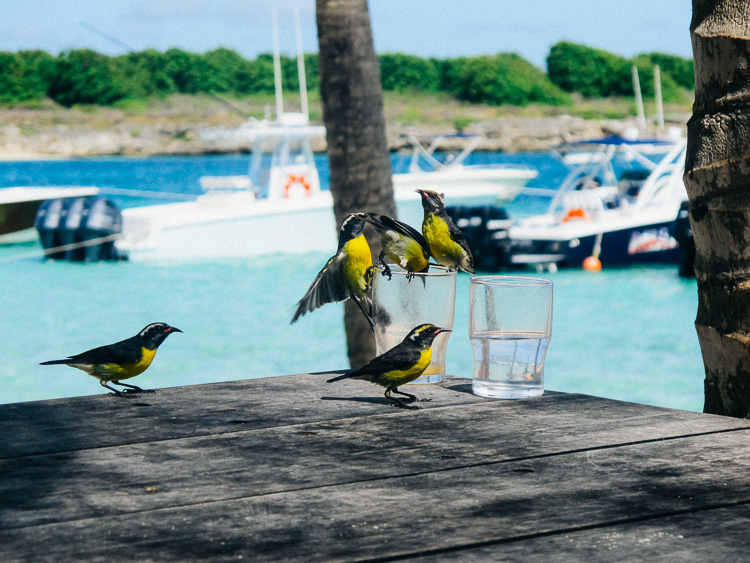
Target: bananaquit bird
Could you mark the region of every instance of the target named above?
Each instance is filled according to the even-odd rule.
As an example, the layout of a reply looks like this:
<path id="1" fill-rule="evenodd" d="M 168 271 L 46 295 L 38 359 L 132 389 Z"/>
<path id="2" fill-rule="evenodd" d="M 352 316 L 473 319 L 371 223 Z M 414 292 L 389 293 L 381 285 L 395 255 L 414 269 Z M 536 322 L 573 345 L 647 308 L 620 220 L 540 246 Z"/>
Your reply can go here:
<path id="1" fill-rule="evenodd" d="M 397 387 L 408 383 L 418 378 L 426 369 L 432 360 L 432 344 L 436 336 L 442 332 L 452 332 L 448 329 L 441 328 L 431 324 L 423 324 L 416 327 L 405 337 L 403 341 L 383 354 L 374 358 L 364 366 L 352 372 L 329 379 L 328 383 L 350 378 L 366 380 L 386 388 L 385 397 L 399 407 L 417 409 L 408 404 L 417 401 L 416 396 L 404 392 L 398 391 Z M 407 397 L 407 399 L 392 397 L 391 392 Z"/>
<path id="2" fill-rule="evenodd" d="M 152 323 L 147 326 L 136 335 L 132 337 L 116 343 L 92 349 L 88 351 L 59 360 L 43 362 L 39 365 L 53 365 L 62 364 L 82 370 L 99 380 L 101 385 L 121 396 L 122 392 L 107 385 L 108 381 L 136 391 L 144 391 L 139 387 L 120 382 L 121 379 L 128 379 L 139 375 L 149 367 L 159 347 L 169 334 L 183 331 L 164 323 Z"/>
<path id="3" fill-rule="evenodd" d="M 447 214 L 441 195 L 433 190 L 415 190 L 421 195 L 424 212 L 424 218 L 422 226 L 422 232 L 429 245 L 432 255 L 439 264 L 454 270 L 458 269 L 474 275 L 475 273 L 471 251 L 460 230 L 453 222 Z"/>
<path id="4" fill-rule="evenodd" d="M 304 296 L 297 304 L 297 309 L 291 321 L 293 324 L 301 316 L 318 308 L 327 303 L 338 302 L 351 298 L 363 312 L 374 331 L 374 323 L 372 319 L 372 303 L 367 294 L 371 279 L 373 266 L 370 248 L 363 234 L 365 223 L 357 214 L 350 214 L 344 220 L 340 228 L 338 249 L 335 255 L 329 259 Z"/>
<path id="5" fill-rule="evenodd" d="M 407 271 L 407 278 L 411 279 L 415 272 L 427 272 L 429 265 L 430 249 L 428 243 L 420 233 L 410 226 L 389 216 L 372 213 L 357 214 L 375 229 L 380 239 L 382 249 L 378 258 L 383 268 L 383 274 L 391 278 L 390 269 L 384 260 L 386 255 L 395 263 Z"/>

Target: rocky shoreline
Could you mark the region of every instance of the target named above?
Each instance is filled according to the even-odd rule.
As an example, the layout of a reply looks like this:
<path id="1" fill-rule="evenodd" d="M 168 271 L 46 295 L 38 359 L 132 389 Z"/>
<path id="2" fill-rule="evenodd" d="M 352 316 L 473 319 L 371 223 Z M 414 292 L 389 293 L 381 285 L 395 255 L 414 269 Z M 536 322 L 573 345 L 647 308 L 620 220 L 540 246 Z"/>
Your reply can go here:
<path id="1" fill-rule="evenodd" d="M 201 140 L 199 132 L 203 129 L 216 126 L 210 118 L 177 120 L 147 119 L 104 119 L 97 114 L 65 122 L 55 122 L 47 116 L 40 116 L 35 120 L 34 110 L 29 110 L 18 120 L 18 114 L 9 117 L 7 110 L 0 113 L 0 160 L 6 161 L 108 156 L 146 156 L 222 154 L 247 153 L 250 148 L 247 142 L 209 142 Z M 546 151 L 561 143 L 592 137 L 621 133 L 625 128 L 635 125 L 635 120 L 589 120 L 567 115 L 551 117 L 510 117 L 476 121 L 466 128 L 464 132 L 482 134 L 483 140 L 476 151 L 508 152 Z M 405 134 L 427 135 L 447 132 L 446 128 L 424 127 L 392 122 L 387 125 L 388 144 L 392 151 L 408 150 L 410 146 Z M 464 146 L 465 140 L 453 139 L 446 150 L 459 150 Z M 325 151 L 325 142 L 321 141 L 314 146 L 315 152 Z"/>

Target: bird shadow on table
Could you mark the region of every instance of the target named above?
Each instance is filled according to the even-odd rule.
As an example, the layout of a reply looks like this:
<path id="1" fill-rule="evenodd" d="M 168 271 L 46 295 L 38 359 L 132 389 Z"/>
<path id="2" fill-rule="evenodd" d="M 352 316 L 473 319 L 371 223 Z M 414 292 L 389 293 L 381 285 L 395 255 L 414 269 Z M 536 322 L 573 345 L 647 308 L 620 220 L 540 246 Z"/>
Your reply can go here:
<path id="1" fill-rule="evenodd" d="M 385 398 L 377 397 L 339 397 L 325 396 L 320 398 L 321 400 L 328 401 L 346 401 L 368 403 L 372 404 L 389 405 L 393 404 Z"/>

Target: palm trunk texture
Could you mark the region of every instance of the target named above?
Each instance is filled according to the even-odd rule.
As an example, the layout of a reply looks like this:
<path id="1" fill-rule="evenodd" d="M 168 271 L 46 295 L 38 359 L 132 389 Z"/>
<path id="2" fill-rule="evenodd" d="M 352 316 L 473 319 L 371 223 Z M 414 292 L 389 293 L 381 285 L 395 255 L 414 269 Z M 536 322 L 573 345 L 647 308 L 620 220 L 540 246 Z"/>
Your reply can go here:
<path id="1" fill-rule="evenodd" d="M 688 123 L 688 146 L 684 178 L 690 201 L 690 215 L 696 248 L 695 267 L 699 297 L 696 327 L 705 366 L 705 412 L 740 417 L 750 417 L 750 2 L 746 0 L 694 0 L 691 34 L 695 65 L 696 87 L 693 114 Z"/>
<path id="2" fill-rule="evenodd" d="M 327 142 L 331 184 L 336 222 L 339 226 L 347 214 L 354 212 L 375 212 L 395 216 L 395 205 L 392 186 L 392 169 L 387 144 L 379 66 L 374 49 L 367 0 L 316 0 L 316 16 L 318 29 L 320 86 L 324 121 L 327 131 Z M 375 355 L 375 344 L 373 334 L 361 311 L 350 300 L 345 303 L 345 321 L 349 359 L 353 368 L 360 367 Z M 379 251 L 379 241 L 371 232 L 368 237 L 375 258 Z"/>

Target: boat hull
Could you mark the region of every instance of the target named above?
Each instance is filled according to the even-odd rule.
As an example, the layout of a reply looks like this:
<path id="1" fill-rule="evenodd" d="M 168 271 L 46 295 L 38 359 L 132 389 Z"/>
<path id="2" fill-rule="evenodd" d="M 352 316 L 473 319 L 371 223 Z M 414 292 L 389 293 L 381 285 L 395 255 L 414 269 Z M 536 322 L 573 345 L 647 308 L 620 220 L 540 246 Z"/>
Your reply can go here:
<path id="1" fill-rule="evenodd" d="M 605 231 L 601 233 L 600 251 L 598 257 L 603 266 L 626 266 L 636 264 L 677 263 L 679 256 L 678 243 L 671 235 L 672 221 L 638 225 L 617 230 Z M 543 266 L 551 264 L 564 267 L 580 267 L 584 260 L 594 254 L 598 235 L 590 234 L 583 236 L 556 240 L 544 239 L 535 239 L 513 240 L 507 261 L 510 266 Z"/>

